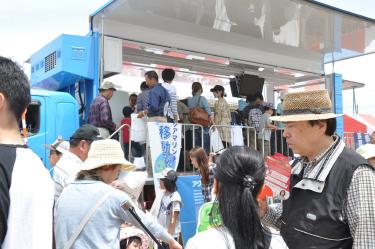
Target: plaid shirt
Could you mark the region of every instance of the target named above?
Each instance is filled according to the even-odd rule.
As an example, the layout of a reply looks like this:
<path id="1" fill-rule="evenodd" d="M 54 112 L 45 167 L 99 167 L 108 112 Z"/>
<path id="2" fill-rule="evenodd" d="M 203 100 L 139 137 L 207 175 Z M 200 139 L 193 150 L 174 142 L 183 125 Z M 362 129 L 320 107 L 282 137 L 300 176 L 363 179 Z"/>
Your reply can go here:
<path id="1" fill-rule="evenodd" d="M 137 100 L 137 106 L 136 111 L 138 112 L 147 111 L 148 99 L 149 93 L 149 89 L 146 89 L 138 95 Z"/>
<path id="2" fill-rule="evenodd" d="M 207 184 L 203 184 L 202 182 L 202 193 L 204 198 L 204 202 L 210 202 L 212 198 L 212 193 L 214 178 L 214 169 L 216 166 L 216 164 L 211 164 L 209 167 L 209 181 Z"/>
<path id="3" fill-rule="evenodd" d="M 369 167 L 364 165 L 358 167 L 354 172 L 351 183 L 347 192 L 345 203 L 341 211 L 345 221 L 348 223 L 351 235 L 353 238 L 353 248 L 374 248 L 375 242 L 375 171 Z M 301 158 L 299 165 L 298 163 L 294 166 L 293 171 L 304 170 L 303 180 L 315 178 L 318 172 L 328 171 L 327 175 L 331 169 L 326 165 L 334 163 L 335 159 L 330 162 L 330 159 L 335 158 L 342 152 L 341 148 L 345 146 L 339 137 L 334 137 L 335 141 L 328 149 L 320 154 L 313 160 L 308 162 L 306 158 Z M 282 204 L 277 204 L 277 205 L 269 209 L 263 220 L 266 224 L 271 224 L 279 228 L 281 227 Z"/>
<path id="4" fill-rule="evenodd" d="M 116 130 L 116 125 L 112 120 L 112 115 L 108 100 L 104 97 L 100 95 L 95 98 L 91 104 L 89 111 L 88 123 L 97 127 L 105 128 L 109 130 L 110 134 Z"/>

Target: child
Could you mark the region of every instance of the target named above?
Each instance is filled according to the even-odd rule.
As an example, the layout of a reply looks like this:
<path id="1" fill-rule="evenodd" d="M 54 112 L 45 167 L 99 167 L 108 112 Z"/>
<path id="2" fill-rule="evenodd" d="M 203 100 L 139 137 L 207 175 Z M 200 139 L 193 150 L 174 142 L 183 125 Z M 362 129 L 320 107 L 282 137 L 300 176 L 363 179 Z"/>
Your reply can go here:
<path id="1" fill-rule="evenodd" d="M 157 217 L 159 222 L 168 232 L 170 234 L 178 241 L 180 233 L 181 227 L 180 229 L 180 224 L 179 215 L 182 204 L 180 195 L 177 191 L 176 183 L 177 179 L 177 173 L 173 169 L 167 168 L 162 171 L 162 177 L 160 180 L 160 188 L 165 191 L 162 197 Z"/>
<path id="2" fill-rule="evenodd" d="M 273 107 L 272 103 L 264 103 L 264 108 L 265 112 L 262 115 L 259 126 L 258 141 L 257 141 L 260 152 L 263 153 L 264 158 L 270 155 L 271 155 L 270 141 L 271 137 L 271 129 L 277 129 L 278 127 L 272 124 L 270 118 L 272 116 L 273 112 Z M 264 147 L 263 145 L 264 142 Z"/>
<path id="3" fill-rule="evenodd" d="M 129 160 L 129 134 L 130 126 L 132 125 L 132 121 L 130 117 L 130 116 L 133 112 L 132 108 L 129 106 L 125 106 L 122 110 L 122 115 L 123 113 L 124 117 L 121 121 L 121 125 L 125 124 L 129 125 L 127 126 L 122 127 L 122 142 L 124 146 L 124 151 L 126 160 Z"/>
<path id="4" fill-rule="evenodd" d="M 120 233 L 120 249 L 148 249 L 149 246 L 149 242 L 147 237 L 143 231 L 133 226 L 122 226 Z"/>

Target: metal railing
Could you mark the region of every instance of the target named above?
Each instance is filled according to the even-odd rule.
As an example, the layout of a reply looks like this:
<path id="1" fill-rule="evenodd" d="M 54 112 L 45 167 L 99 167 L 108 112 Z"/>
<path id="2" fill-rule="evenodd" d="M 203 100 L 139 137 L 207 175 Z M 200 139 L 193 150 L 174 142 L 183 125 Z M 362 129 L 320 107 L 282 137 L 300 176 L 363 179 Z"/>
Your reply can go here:
<path id="1" fill-rule="evenodd" d="M 215 152 L 212 144 L 214 139 L 219 139 L 218 144 L 222 143 L 220 150 L 235 145 L 244 145 L 255 148 L 265 156 L 272 155 L 277 152 L 289 157 L 293 157 L 293 153 L 289 148 L 283 136 L 283 129 L 263 129 L 259 136 L 254 127 L 237 125 L 213 125 L 209 127 L 209 136 L 210 152 Z M 195 171 L 190 162 L 189 151 L 193 148 L 197 146 L 203 147 L 205 142 L 204 127 L 197 124 L 181 124 L 181 148 L 178 168 L 178 172 L 187 173 Z M 145 161 L 145 166 L 150 170 L 151 162 L 150 163 L 151 157 L 150 148 L 148 140 L 148 132 L 146 128 L 146 135 L 147 139 L 143 145 L 142 155 Z M 131 126 L 125 124 L 120 131 L 120 140 L 123 145 L 122 134 L 124 127 L 128 130 L 130 139 L 132 138 L 131 133 Z M 134 158 L 132 153 L 134 144 L 130 140 L 129 145 L 129 160 L 133 162 Z M 212 135 L 217 129 L 219 136 L 212 137 Z M 271 131 L 266 138 L 266 131 Z M 200 142 L 196 140 L 199 135 Z"/>
<path id="2" fill-rule="evenodd" d="M 262 130 L 258 139 L 259 139 L 258 143 L 260 144 L 259 149 L 263 156 L 274 155 L 272 154 L 279 153 L 289 157 L 294 157 L 293 153 L 286 143 L 286 139 L 283 137 L 283 133 L 284 129 L 279 129 L 281 128 L 276 129 L 267 128 L 263 129 Z"/>
<path id="3" fill-rule="evenodd" d="M 249 147 L 257 148 L 257 133 L 255 127 L 236 125 L 212 125 L 209 130 L 210 140 L 210 152 L 219 152 L 214 150 L 212 143 L 218 144 L 222 143 L 224 148 L 234 145 L 246 145 Z M 242 144 L 238 142 L 241 138 L 237 137 L 240 135 L 242 136 Z M 219 136 L 213 135 L 216 137 L 211 137 L 213 133 L 219 134 Z M 218 133 L 215 133 L 217 129 Z"/>

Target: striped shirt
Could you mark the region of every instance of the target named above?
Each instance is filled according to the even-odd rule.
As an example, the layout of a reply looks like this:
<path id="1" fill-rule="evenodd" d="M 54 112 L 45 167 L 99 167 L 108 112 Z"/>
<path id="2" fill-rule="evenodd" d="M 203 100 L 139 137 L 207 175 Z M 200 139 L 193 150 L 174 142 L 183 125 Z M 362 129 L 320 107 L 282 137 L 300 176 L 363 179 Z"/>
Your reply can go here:
<path id="1" fill-rule="evenodd" d="M 138 113 L 143 111 L 147 111 L 148 99 L 149 93 L 149 89 L 146 89 L 138 95 L 137 99 L 136 112 Z"/>
<path id="2" fill-rule="evenodd" d="M 165 83 L 165 81 L 162 85 L 168 92 L 170 96 L 171 101 L 170 103 L 170 107 L 168 111 L 168 115 L 171 119 L 175 119 L 173 118 L 176 117 L 178 118 L 177 103 L 177 98 L 176 87 L 174 86 L 170 83 Z"/>

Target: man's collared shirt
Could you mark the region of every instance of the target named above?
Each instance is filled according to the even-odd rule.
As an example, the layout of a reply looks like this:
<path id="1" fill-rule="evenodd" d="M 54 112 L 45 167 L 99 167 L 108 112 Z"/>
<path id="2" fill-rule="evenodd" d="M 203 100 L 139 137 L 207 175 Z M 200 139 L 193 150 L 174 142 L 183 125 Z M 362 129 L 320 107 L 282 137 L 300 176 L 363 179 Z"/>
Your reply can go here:
<path id="1" fill-rule="evenodd" d="M 69 151 L 66 151 L 57 163 L 55 167 L 54 168 L 54 173 L 53 178 L 55 185 L 55 200 L 56 202 L 61 193 L 66 186 L 74 181 L 78 172 L 80 171 L 81 166 L 83 162 L 82 161 L 78 156 L 74 154 Z"/>
<path id="2" fill-rule="evenodd" d="M 107 130 L 111 133 L 116 130 L 116 124 L 113 122 L 112 117 L 111 109 L 108 100 L 104 97 L 100 95 L 93 100 L 93 101 L 90 107 L 89 112 L 88 123 L 97 127 L 109 129 Z"/>
<path id="3" fill-rule="evenodd" d="M 136 109 L 137 113 L 140 112 L 149 110 L 147 108 L 149 92 L 149 89 L 146 89 L 138 95 L 137 100 L 137 105 Z"/>
<path id="4" fill-rule="evenodd" d="M 364 165 L 359 167 L 354 171 L 351 183 L 348 189 L 345 204 L 341 211 L 344 219 L 349 225 L 350 232 L 353 238 L 353 248 L 372 248 L 375 242 L 375 171 Z M 335 162 L 341 153 L 345 146 L 344 142 L 339 138 L 334 136 L 335 142 L 326 150 L 321 153 L 313 160 L 309 162 L 304 158 L 299 159 L 299 162 L 292 168 L 292 174 L 298 174 L 304 169 L 303 179 L 294 186 L 295 187 L 321 193 L 323 190 L 326 179 Z M 276 204 L 276 206 L 269 209 L 263 220 L 268 223 L 280 228 L 281 224 L 282 204 Z"/>
<path id="5" fill-rule="evenodd" d="M 151 88 L 150 88 L 148 96 L 148 106 L 147 104 L 148 110 L 148 114 L 146 114 L 150 117 L 161 116 L 165 116 L 166 113 L 164 113 L 165 109 L 165 105 L 168 101 L 168 105 L 170 102 L 170 97 L 168 92 L 159 82 L 158 84 Z"/>

